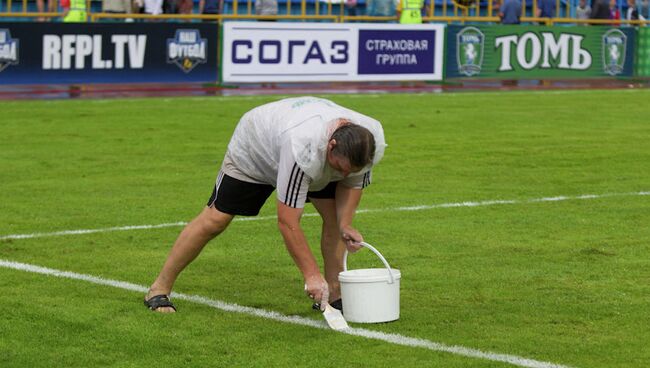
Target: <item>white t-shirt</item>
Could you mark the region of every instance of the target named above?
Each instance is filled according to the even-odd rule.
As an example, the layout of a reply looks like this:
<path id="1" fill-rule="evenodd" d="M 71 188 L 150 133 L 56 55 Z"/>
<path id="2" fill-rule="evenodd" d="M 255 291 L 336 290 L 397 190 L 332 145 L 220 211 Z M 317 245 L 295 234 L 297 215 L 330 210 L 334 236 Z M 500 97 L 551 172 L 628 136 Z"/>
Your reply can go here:
<path id="1" fill-rule="evenodd" d="M 381 160 L 386 146 L 382 126 L 377 120 L 338 105 L 328 100 L 312 97 L 299 97 L 286 99 L 260 106 L 248 112 L 241 118 L 230 141 L 222 169 L 225 174 L 243 181 L 273 185 L 277 190 L 277 198 L 282 202 L 294 208 L 303 208 L 306 200 L 307 192 L 320 190 L 333 181 L 341 181 L 347 186 L 361 189 L 370 183 L 371 167 Z M 372 133 L 375 140 L 376 147 L 373 163 L 359 172 L 352 173 L 346 178 L 327 164 L 326 156 L 329 139 L 341 118 L 346 119 L 367 129 Z"/>
<path id="2" fill-rule="evenodd" d="M 627 20 L 638 20 L 645 21 L 645 17 L 643 17 L 642 13 L 641 15 L 635 7 L 629 7 L 627 11 L 626 21 Z M 636 10 L 636 17 L 633 17 L 633 15 Z M 632 19 L 635 18 L 637 19 Z"/>
<path id="3" fill-rule="evenodd" d="M 144 10 L 146 14 L 157 15 L 162 14 L 163 10 L 162 8 L 163 6 L 163 0 L 144 0 Z"/>

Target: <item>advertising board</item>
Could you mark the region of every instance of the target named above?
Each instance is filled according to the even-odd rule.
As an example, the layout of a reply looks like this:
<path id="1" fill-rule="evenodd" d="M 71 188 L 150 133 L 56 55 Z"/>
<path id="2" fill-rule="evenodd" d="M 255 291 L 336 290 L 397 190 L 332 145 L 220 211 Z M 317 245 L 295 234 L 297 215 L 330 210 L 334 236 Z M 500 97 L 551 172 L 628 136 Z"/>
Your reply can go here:
<path id="1" fill-rule="evenodd" d="M 631 76 L 633 72 L 635 41 L 636 34 L 634 28 L 616 28 L 597 26 L 552 27 L 538 26 L 448 26 L 447 34 L 446 77 L 507 78 L 514 79 L 537 78 L 572 78 L 618 76 Z"/>
<path id="2" fill-rule="evenodd" d="M 444 29 L 442 25 L 356 24 L 288 23 L 226 22 L 223 27 L 222 62 L 222 76 L 224 82 L 295 82 L 318 81 L 379 81 L 402 80 L 442 80 Z"/>
<path id="3" fill-rule="evenodd" d="M 154 82 L 215 82 L 217 78 L 217 24 L 150 23 L 120 23 L 118 28 L 115 24 L 31 23 L 0 23 L 0 84 L 24 84 Z"/>

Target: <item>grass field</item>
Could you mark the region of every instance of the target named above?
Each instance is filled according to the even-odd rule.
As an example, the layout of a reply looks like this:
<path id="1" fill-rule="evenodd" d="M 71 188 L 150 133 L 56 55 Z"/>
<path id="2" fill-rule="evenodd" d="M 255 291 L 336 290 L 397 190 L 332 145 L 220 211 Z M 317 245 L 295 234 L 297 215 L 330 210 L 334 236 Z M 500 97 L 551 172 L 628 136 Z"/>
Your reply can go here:
<path id="1" fill-rule="evenodd" d="M 256 97 L 0 102 L 0 261 L 6 261 L 0 268 L 0 367 L 8 367 L 476 367 L 509 367 L 514 365 L 490 358 L 499 353 L 521 358 L 513 364 L 523 365 L 529 359 L 563 367 L 649 367 L 650 357 L 650 90 L 329 96 L 332 100 L 382 120 L 389 146 L 364 196 L 355 224 L 402 274 L 400 321 L 354 327 L 487 352 L 484 358 L 386 342 L 224 310 L 178 298 L 179 314 L 163 315 L 148 312 L 142 304 L 142 293 L 63 277 L 52 277 L 5 266 L 11 261 L 148 286 L 157 274 L 181 225 L 83 234 L 48 234 L 59 231 L 173 223 L 191 220 L 207 201 L 229 137 L 240 115 L 251 108 L 279 97 Z M 273 219 L 274 207 L 270 201 L 257 221 L 236 221 L 179 277 L 175 292 L 322 321 L 303 294 L 301 277 L 286 251 Z M 320 222 L 310 215 L 302 220 L 316 257 Z M 378 267 L 379 262 L 367 251 L 350 257 L 350 268 Z M 15 234 L 36 234 L 22 240 Z"/>

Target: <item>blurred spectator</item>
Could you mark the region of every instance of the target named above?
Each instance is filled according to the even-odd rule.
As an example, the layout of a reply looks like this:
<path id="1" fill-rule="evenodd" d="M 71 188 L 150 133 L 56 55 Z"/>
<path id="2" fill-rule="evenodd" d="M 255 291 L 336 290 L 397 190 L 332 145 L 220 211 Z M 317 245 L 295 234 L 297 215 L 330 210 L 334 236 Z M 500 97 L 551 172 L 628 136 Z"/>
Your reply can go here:
<path id="1" fill-rule="evenodd" d="M 213 15 L 220 14 L 221 12 L 221 2 L 218 0 L 200 0 L 199 3 L 199 12 L 200 14 L 209 15 Z M 212 21 L 210 20 L 203 20 L 206 21 Z"/>
<path id="2" fill-rule="evenodd" d="M 650 16 L 650 0 L 642 0 L 641 2 L 641 6 L 640 15 L 646 17 L 646 18 Z"/>
<path id="3" fill-rule="evenodd" d="M 556 0 L 538 0 L 538 2 L 537 17 L 548 18 L 554 18 L 556 14 Z"/>
<path id="4" fill-rule="evenodd" d="M 639 13 L 638 9 L 637 9 L 635 0 L 627 0 L 628 7 L 626 15 L 626 20 L 645 20 L 645 17 Z"/>
<path id="5" fill-rule="evenodd" d="M 520 0 L 505 0 L 503 4 L 500 8 L 499 15 L 502 24 L 520 24 L 520 19 L 522 12 L 522 8 Z"/>
<path id="6" fill-rule="evenodd" d="M 131 0 L 102 0 L 102 12 L 106 13 L 117 14 L 130 14 L 132 10 Z"/>
<path id="7" fill-rule="evenodd" d="M 63 13 L 65 14 L 69 11 L 70 7 L 70 0 L 61 0 L 59 5 L 61 6 L 62 10 Z"/>
<path id="8" fill-rule="evenodd" d="M 586 20 L 590 18 L 591 12 L 591 7 L 587 4 L 586 0 L 580 0 L 578 5 L 576 8 L 576 18 L 579 19 Z M 579 25 L 588 25 L 585 23 L 579 23 Z"/>
<path id="9" fill-rule="evenodd" d="M 421 13 L 424 6 L 424 0 L 400 0 L 396 11 L 398 19 L 401 24 L 422 24 L 422 15 Z"/>
<path id="10" fill-rule="evenodd" d="M 255 15 L 278 15 L 278 5 L 277 0 L 255 0 Z M 266 19 L 266 21 L 275 21 L 275 19 Z"/>
<path id="11" fill-rule="evenodd" d="M 64 15 L 63 22 L 73 23 L 78 22 L 86 22 L 87 20 L 86 0 L 70 0 L 70 6 L 68 11 Z"/>
<path id="12" fill-rule="evenodd" d="M 611 15 L 608 3 L 608 0 L 592 0 L 592 7 L 591 5 L 592 10 L 590 15 L 590 19 L 610 19 Z"/>
<path id="13" fill-rule="evenodd" d="M 491 0 L 492 2 L 492 9 L 493 13 L 489 15 L 492 16 L 500 16 L 499 14 L 502 12 L 500 11 L 501 5 L 501 0 Z"/>
<path id="14" fill-rule="evenodd" d="M 162 4 L 163 14 L 177 14 L 178 12 L 178 0 L 163 0 L 163 6 Z"/>
<path id="15" fill-rule="evenodd" d="M 345 0 L 345 7 L 349 16 L 356 16 L 357 14 L 357 0 Z"/>
<path id="16" fill-rule="evenodd" d="M 163 13 L 163 0 L 144 0 L 144 11 L 146 14 L 155 15 L 159 15 Z"/>
<path id="17" fill-rule="evenodd" d="M 193 0 L 163 0 L 163 13 L 168 14 L 192 14 L 193 8 Z"/>
<path id="18" fill-rule="evenodd" d="M 178 8 L 178 12 L 181 14 L 192 14 L 193 12 L 194 3 L 193 0 L 179 0 Z"/>
<path id="19" fill-rule="evenodd" d="M 57 1 L 55 0 L 36 0 L 37 11 L 41 13 L 46 12 L 56 12 L 57 10 Z M 47 18 L 43 17 L 39 17 L 38 16 L 37 21 L 41 21 L 39 22 L 50 20 Z M 46 6 L 45 1 L 47 1 L 47 10 L 45 4 Z"/>
<path id="20" fill-rule="evenodd" d="M 395 16 L 395 2 L 392 0 L 367 0 L 366 7 L 368 16 Z"/>
<path id="21" fill-rule="evenodd" d="M 145 13 L 144 12 L 144 0 L 133 0 L 132 3 L 132 13 L 139 14 Z"/>
<path id="22" fill-rule="evenodd" d="M 620 10 L 617 5 L 617 1 L 615 0 L 610 0 L 609 6 L 610 12 L 610 19 L 616 20 L 620 20 L 621 18 Z M 614 23 L 615 26 L 618 23 Z"/>

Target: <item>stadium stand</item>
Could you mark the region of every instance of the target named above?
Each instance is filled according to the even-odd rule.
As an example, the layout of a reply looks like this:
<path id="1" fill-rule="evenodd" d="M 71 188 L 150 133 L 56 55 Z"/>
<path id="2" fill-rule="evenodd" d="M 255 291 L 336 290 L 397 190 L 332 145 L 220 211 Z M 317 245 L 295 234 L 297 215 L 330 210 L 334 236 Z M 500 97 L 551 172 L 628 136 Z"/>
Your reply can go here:
<path id="1" fill-rule="evenodd" d="M 255 0 L 221 0 L 221 15 L 199 15 L 199 0 L 193 0 L 191 14 L 165 14 L 153 17 L 162 20 L 192 20 L 197 21 L 208 19 L 223 21 L 228 19 L 247 20 L 272 19 L 284 21 L 297 21 L 301 20 L 346 22 L 350 21 L 397 22 L 393 11 L 387 16 L 377 16 L 373 10 L 379 0 L 358 0 L 354 8 L 345 5 L 345 1 L 337 0 L 278 0 L 278 16 L 255 16 Z M 426 0 L 423 21 L 428 22 L 443 22 L 461 24 L 468 22 L 482 22 L 499 23 L 498 10 L 501 0 L 458 0 L 463 4 L 450 0 Z M 60 20 L 63 10 L 61 3 L 56 0 L 54 6 L 43 6 L 40 13 L 36 0 L 0 0 L 0 20 L 9 21 Z M 521 23 L 551 25 L 585 23 L 608 24 L 607 21 L 578 19 L 576 11 L 580 0 L 556 0 L 556 18 L 537 18 L 538 1 L 526 0 L 521 2 L 525 12 Z M 120 21 L 128 18 L 143 19 L 151 16 L 139 14 L 128 14 L 124 15 L 118 14 L 102 13 L 102 0 L 87 0 L 89 21 Z M 637 3 L 638 12 L 646 19 L 650 19 L 649 0 L 644 0 Z M 615 0 L 616 7 L 621 14 L 627 14 L 627 0 Z M 355 16 L 348 14 L 353 8 Z M 621 24 L 629 24 L 624 19 Z M 630 24 L 640 24 L 640 20 Z"/>

